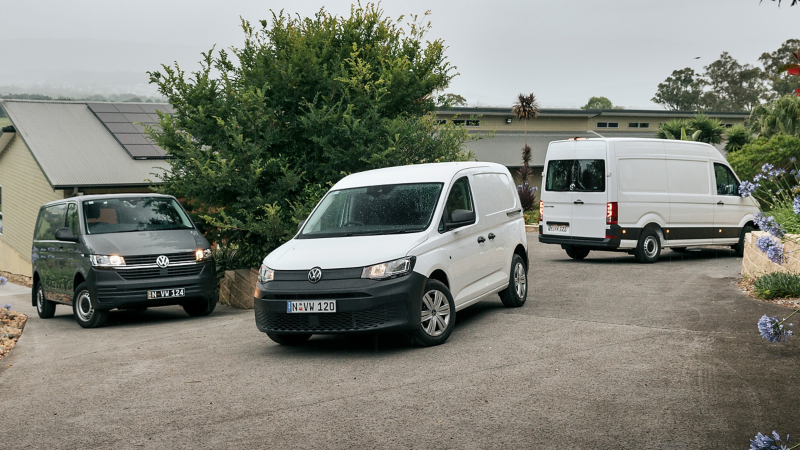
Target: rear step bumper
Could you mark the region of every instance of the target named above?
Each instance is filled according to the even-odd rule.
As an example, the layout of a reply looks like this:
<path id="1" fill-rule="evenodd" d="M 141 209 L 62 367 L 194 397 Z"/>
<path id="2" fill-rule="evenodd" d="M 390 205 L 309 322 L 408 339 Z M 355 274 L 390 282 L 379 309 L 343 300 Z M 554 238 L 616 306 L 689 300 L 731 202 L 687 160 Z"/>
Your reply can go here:
<path id="1" fill-rule="evenodd" d="M 539 234 L 539 242 L 547 244 L 558 244 L 564 246 L 572 245 L 577 246 L 595 249 L 615 250 L 619 248 L 621 243 L 621 228 L 617 225 L 611 225 L 611 228 L 606 230 L 607 238 L 592 238 L 572 236 L 565 236 L 546 234 Z"/>

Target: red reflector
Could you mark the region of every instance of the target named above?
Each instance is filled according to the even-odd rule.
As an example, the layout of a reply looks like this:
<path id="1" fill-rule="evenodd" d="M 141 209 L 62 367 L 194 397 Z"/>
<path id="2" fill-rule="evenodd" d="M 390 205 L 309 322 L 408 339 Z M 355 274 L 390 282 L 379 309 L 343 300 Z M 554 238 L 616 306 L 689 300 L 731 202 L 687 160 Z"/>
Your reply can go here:
<path id="1" fill-rule="evenodd" d="M 618 224 L 618 202 L 607 202 L 606 221 L 607 224 Z"/>

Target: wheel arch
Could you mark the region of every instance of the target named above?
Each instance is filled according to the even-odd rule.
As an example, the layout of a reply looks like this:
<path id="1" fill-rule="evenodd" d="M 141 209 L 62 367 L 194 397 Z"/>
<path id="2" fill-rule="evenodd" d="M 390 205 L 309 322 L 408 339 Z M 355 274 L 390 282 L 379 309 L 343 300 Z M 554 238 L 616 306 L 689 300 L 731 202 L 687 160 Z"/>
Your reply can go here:
<path id="1" fill-rule="evenodd" d="M 436 280 L 442 282 L 449 290 L 450 288 L 449 280 L 446 273 L 441 269 L 436 269 L 427 277 L 430 279 Z"/>
<path id="2" fill-rule="evenodd" d="M 513 254 L 519 255 L 522 259 L 525 266 L 526 271 L 526 273 L 529 267 L 528 255 L 527 251 L 523 245 L 518 243 L 513 252 Z"/>

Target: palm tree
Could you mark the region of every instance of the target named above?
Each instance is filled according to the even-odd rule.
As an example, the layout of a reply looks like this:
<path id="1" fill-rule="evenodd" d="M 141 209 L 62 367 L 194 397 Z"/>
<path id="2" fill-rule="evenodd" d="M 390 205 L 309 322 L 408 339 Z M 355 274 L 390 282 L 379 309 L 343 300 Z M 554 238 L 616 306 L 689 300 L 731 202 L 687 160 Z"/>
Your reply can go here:
<path id="1" fill-rule="evenodd" d="M 517 119 L 524 122 L 524 146 L 522 150 L 522 166 L 519 171 L 520 177 L 522 184 L 517 188 L 524 211 L 533 209 L 535 201 L 535 193 L 536 187 L 529 187 L 529 179 L 532 172 L 530 165 L 532 154 L 532 150 L 527 144 L 527 121 L 538 117 L 540 109 L 534 94 L 532 93 L 527 96 L 523 94 L 518 94 L 518 101 L 513 105 L 511 110 Z"/>
<path id="2" fill-rule="evenodd" d="M 672 119 L 661 124 L 656 133 L 656 137 L 660 139 L 677 139 L 682 133 L 685 135 L 688 124 L 686 120 L 682 119 Z"/>
<path id="3" fill-rule="evenodd" d="M 712 144 L 717 144 L 722 143 L 723 135 L 726 130 L 719 119 L 715 119 L 709 118 L 701 112 L 688 120 L 688 129 L 693 130 L 700 131 L 699 136 L 692 140 Z"/>
<path id="4" fill-rule="evenodd" d="M 776 134 L 785 134 L 793 136 L 800 137 L 800 97 L 793 95 L 787 95 L 776 100 L 769 104 L 756 106 L 753 110 L 748 121 L 749 122 L 751 131 L 761 137 L 770 137 Z"/>
<path id="5" fill-rule="evenodd" d="M 739 150 L 751 140 L 751 133 L 744 125 L 738 124 L 726 130 L 725 135 L 726 144 L 724 150 L 729 153 L 734 152 Z"/>

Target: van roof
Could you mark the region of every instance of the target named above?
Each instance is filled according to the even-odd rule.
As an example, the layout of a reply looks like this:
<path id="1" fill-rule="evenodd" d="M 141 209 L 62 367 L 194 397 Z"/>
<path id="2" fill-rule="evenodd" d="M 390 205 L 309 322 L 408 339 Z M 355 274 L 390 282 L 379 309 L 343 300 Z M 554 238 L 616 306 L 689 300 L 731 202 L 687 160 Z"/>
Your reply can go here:
<path id="1" fill-rule="evenodd" d="M 110 198 L 142 197 L 154 197 L 173 198 L 172 196 L 153 193 L 122 193 L 118 194 L 100 194 L 79 196 L 71 197 L 49 202 L 41 206 L 47 206 L 62 203 L 64 202 L 77 200 L 82 202 L 86 201 L 107 199 Z"/>
<path id="2" fill-rule="evenodd" d="M 665 142 L 674 143 L 678 144 L 695 145 L 699 144 L 708 146 L 714 148 L 713 146 L 707 143 L 695 141 L 689 141 L 653 138 L 647 138 L 627 137 L 625 138 L 619 137 L 615 138 L 580 138 L 579 141 L 642 141 Z M 564 140 L 553 141 L 550 143 L 561 142 L 567 142 L 575 139 L 566 139 Z"/>
<path id="3" fill-rule="evenodd" d="M 332 189 L 343 189 L 375 185 L 409 183 L 430 182 L 437 182 L 448 183 L 460 171 L 467 169 L 483 167 L 504 173 L 509 169 L 499 164 L 486 162 L 445 162 L 389 167 L 361 172 L 349 175 L 336 183 Z"/>

